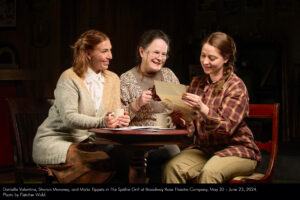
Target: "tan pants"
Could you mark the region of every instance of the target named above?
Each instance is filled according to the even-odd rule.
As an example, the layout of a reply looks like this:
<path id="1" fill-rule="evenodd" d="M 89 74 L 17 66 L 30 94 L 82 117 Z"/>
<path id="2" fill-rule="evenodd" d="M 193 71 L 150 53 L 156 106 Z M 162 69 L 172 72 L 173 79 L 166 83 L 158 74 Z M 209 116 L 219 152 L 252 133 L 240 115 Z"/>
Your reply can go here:
<path id="1" fill-rule="evenodd" d="M 162 183 L 186 183 L 187 181 L 198 177 L 198 183 L 223 183 L 227 181 L 236 176 L 244 175 L 248 175 L 252 174 L 256 167 L 258 161 L 233 156 L 229 157 L 210 156 L 206 153 L 198 149 L 189 149 L 183 151 L 168 162 L 165 166 L 163 170 Z"/>

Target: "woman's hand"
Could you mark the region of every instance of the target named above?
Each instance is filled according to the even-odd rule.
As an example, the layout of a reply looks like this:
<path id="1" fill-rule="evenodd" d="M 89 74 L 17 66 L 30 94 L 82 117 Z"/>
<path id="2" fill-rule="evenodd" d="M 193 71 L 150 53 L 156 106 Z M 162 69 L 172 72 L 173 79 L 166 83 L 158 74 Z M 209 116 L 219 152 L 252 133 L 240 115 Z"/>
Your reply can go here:
<path id="1" fill-rule="evenodd" d="M 202 101 L 201 97 L 197 95 L 190 93 L 186 93 L 182 95 L 182 99 L 184 103 L 193 109 L 199 112 L 199 113 L 207 115 L 209 110 L 209 109 Z"/>
<path id="2" fill-rule="evenodd" d="M 195 131 L 195 127 L 193 122 L 191 122 L 187 124 L 186 127 L 186 128 L 188 132 L 188 137 L 192 137 L 194 135 Z"/>
<path id="3" fill-rule="evenodd" d="M 138 99 L 137 102 L 140 107 L 141 107 L 149 103 L 150 103 L 150 102 L 152 99 L 152 92 L 150 90 L 146 90 L 144 91 L 143 91 L 141 95 Z"/>
<path id="4" fill-rule="evenodd" d="M 136 111 L 140 110 L 141 107 L 149 103 L 150 103 L 150 102 L 152 99 L 152 94 L 151 90 L 147 90 L 143 91 L 141 95 L 136 101 L 132 102 L 133 107 L 137 110 Z"/>
<path id="5" fill-rule="evenodd" d="M 104 123 L 106 128 L 116 128 L 118 124 L 119 121 L 112 115 L 111 116 L 112 112 L 108 112 L 104 118 Z"/>
<path id="6" fill-rule="evenodd" d="M 179 111 L 172 111 L 172 113 L 170 113 L 170 115 L 174 123 L 186 128 L 188 132 L 188 137 L 192 137 L 194 134 L 195 130 L 194 123 L 192 122 L 187 123 L 182 117 L 184 115 Z"/>
<path id="7" fill-rule="evenodd" d="M 184 115 L 179 111 L 172 111 L 170 114 L 171 117 L 174 124 L 179 125 L 182 127 L 185 127 L 186 122 L 185 121 L 182 117 Z"/>
<path id="8" fill-rule="evenodd" d="M 129 125 L 130 121 L 130 116 L 129 116 L 127 111 L 124 111 L 124 115 L 122 115 L 117 118 L 118 122 L 118 127 L 125 127 Z"/>

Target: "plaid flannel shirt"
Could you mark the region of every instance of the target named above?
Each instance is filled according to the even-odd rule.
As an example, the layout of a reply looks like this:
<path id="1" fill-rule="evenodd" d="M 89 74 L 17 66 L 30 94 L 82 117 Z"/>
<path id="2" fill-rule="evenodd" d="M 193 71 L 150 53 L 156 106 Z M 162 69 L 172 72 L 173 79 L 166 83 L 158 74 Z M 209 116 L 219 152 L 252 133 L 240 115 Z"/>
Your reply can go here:
<path id="1" fill-rule="evenodd" d="M 209 108 L 208 114 L 205 118 L 199 115 L 198 116 L 195 121 L 198 133 L 197 136 L 196 145 L 200 148 L 208 152 L 222 157 L 229 156 L 235 156 L 260 161 L 261 155 L 259 150 L 254 141 L 254 136 L 244 120 L 249 115 L 249 99 L 247 89 L 242 80 L 233 72 L 223 86 L 223 88 L 219 94 L 213 94 L 215 83 L 208 82 L 204 88 L 199 88 L 199 77 L 194 77 L 189 87 L 188 92 L 202 96 L 202 100 Z"/>

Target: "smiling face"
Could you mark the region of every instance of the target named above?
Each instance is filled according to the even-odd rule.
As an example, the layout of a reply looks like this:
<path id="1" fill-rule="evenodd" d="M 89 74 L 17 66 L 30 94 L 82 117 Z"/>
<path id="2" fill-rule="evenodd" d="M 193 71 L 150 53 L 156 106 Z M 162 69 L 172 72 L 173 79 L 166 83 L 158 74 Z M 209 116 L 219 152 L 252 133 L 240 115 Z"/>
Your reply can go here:
<path id="1" fill-rule="evenodd" d="M 139 48 L 139 52 L 142 59 L 141 64 L 141 71 L 146 74 L 152 74 L 157 72 L 161 70 L 161 69 L 165 63 L 167 58 L 168 49 L 168 45 L 167 44 L 164 40 L 160 39 L 154 39 L 145 50 L 141 47 Z"/>
<path id="2" fill-rule="evenodd" d="M 205 43 L 202 48 L 200 57 L 200 61 L 203 69 L 206 74 L 208 74 L 213 82 L 220 80 L 223 76 L 223 71 L 224 65 L 228 60 L 229 59 L 225 59 L 220 53 L 218 49 L 211 45 L 207 43 Z"/>
<path id="3" fill-rule="evenodd" d="M 96 72 L 94 73 L 98 73 L 101 71 L 108 69 L 109 63 L 110 65 L 110 60 L 112 59 L 112 55 L 111 51 L 112 47 L 111 43 L 109 39 L 107 39 L 95 46 L 92 50 L 88 50 L 87 52 L 87 56 L 89 60 L 90 64 L 90 68 Z"/>

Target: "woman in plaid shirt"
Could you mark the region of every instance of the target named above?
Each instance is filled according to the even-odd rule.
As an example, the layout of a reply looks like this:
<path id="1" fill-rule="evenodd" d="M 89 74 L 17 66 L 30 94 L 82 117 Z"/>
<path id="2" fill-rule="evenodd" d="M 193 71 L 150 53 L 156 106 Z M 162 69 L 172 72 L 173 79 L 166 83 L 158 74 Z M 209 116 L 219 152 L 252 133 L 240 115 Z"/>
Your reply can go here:
<path id="1" fill-rule="evenodd" d="M 186 94 L 181 97 L 184 102 L 198 113 L 197 117 L 194 122 L 196 128 L 197 136 L 196 145 L 183 151 L 167 163 L 163 172 L 163 183 L 186 183 L 186 181 L 198 177 L 198 183 L 223 183 L 235 176 L 246 175 L 252 174 L 261 158 L 259 150 L 254 142 L 253 134 L 243 119 L 248 116 L 248 112 L 249 99 L 247 89 L 244 83 L 234 72 L 234 63 L 236 51 L 236 45 L 232 38 L 226 34 L 221 32 L 214 32 L 203 41 L 200 61 L 205 74 L 203 77 L 194 77 Z M 179 124 L 185 124 L 184 120 L 180 118 Z"/>

